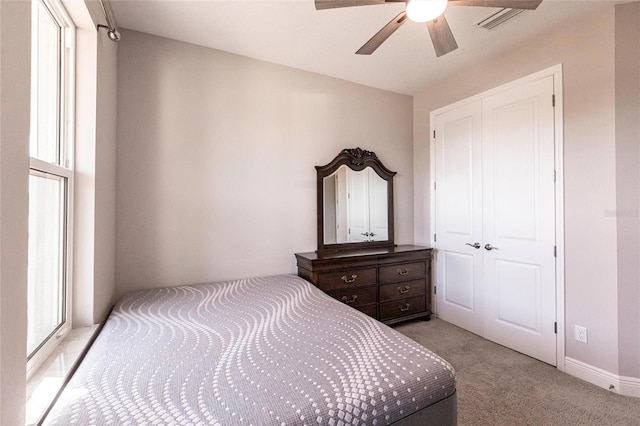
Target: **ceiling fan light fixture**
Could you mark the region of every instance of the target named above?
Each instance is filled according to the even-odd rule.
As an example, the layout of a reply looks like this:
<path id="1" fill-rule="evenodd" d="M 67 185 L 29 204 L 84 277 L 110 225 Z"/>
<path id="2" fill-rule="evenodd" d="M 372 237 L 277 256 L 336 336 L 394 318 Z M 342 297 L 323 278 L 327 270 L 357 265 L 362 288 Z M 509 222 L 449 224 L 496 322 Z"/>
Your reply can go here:
<path id="1" fill-rule="evenodd" d="M 448 4 L 448 0 L 410 0 L 406 7 L 406 12 L 409 19 L 415 22 L 426 22 L 431 21 L 443 14 Z"/>

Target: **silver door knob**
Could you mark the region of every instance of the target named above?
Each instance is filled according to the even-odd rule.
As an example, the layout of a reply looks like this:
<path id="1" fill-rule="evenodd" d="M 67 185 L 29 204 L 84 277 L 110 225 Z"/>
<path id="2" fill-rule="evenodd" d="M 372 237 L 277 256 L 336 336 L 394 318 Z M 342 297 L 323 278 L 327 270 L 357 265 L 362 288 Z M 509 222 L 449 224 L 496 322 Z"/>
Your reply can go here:
<path id="1" fill-rule="evenodd" d="M 493 246 L 490 244 L 485 244 L 484 248 L 489 251 L 494 250 L 498 250 L 498 248 Z"/>
<path id="2" fill-rule="evenodd" d="M 476 243 L 471 244 L 473 243 L 466 243 L 464 244 L 472 247 L 476 249 L 479 249 L 481 246 L 479 242 L 474 242 Z M 486 246 L 485 247 L 486 249 Z"/>

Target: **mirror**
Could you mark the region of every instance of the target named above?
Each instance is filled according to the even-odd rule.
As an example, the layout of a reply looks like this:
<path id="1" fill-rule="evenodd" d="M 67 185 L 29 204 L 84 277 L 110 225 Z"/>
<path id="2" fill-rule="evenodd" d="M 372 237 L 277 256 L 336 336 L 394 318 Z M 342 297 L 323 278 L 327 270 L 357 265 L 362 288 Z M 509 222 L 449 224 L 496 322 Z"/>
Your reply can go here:
<path id="1" fill-rule="evenodd" d="M 384 241 L 388 239 L 387 182 L 383 179 L 370 167 L 357 171 L 352 170 L 345 165 L 341 165 L 334 173 L 323 178 L 323 196 L 324 214 L 323 227 L 325 244 L 339 244 L 355 242 Z"/>
<path id="2" fill-rule="evenodd" d="M 318 252 L 376 247 L 394 246 L 393 231 L 393 177 L 395 173 L 385 168 L 373 152 L 356 148 L 343 150 L 335 159 L 325 166 L 317 166 L 318 198 Z"/>

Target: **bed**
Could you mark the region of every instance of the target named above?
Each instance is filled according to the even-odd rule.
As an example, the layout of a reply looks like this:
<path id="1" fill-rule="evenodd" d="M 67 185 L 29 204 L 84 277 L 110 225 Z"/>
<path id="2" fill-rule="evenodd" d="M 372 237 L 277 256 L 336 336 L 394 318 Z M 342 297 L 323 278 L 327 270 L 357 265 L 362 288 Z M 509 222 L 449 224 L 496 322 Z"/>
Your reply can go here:
<path id="1" fill-rule="evenodd" d="M 333 299 L 299 277 L 286 275 L 141 291 L 128 294 L 117 303 L 99 335 L 44 421 L 48 425 L 92 424 L 277 425 L 396 425 L 456 424 L 457 410 L 454 370 L 448 362 L 389 327 Z"/>

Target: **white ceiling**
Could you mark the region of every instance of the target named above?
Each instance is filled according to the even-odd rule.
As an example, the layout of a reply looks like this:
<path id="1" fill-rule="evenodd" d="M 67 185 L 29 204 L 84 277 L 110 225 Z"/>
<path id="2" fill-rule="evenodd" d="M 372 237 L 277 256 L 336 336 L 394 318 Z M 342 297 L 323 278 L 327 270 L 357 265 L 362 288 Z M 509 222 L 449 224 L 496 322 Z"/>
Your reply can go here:
<path id="1" fill-rule="evenodd" d="M 111 4 L 118 26 L 213 48 L 245 56 L 327 75 L 395 92 L 413 95 L 442 78 L 470 67 L 477 62 L 535 41 L 538 35 L 577 19 L 583 15 L 619 2 L 615 0 L 544 0 L 537 10 L 524 12 L 512 20 L 491 31 L 476 27 L 474 23 L 497 9 L 465 6 L 451 6 L 444 12 L 460 48 L 437 59 L 425 25 L 408 21 L 370 56 L 356 55 L 355 51 L 404 8 L 404 2 L 316 11 L 313 0 L 113 0 Z"/>

